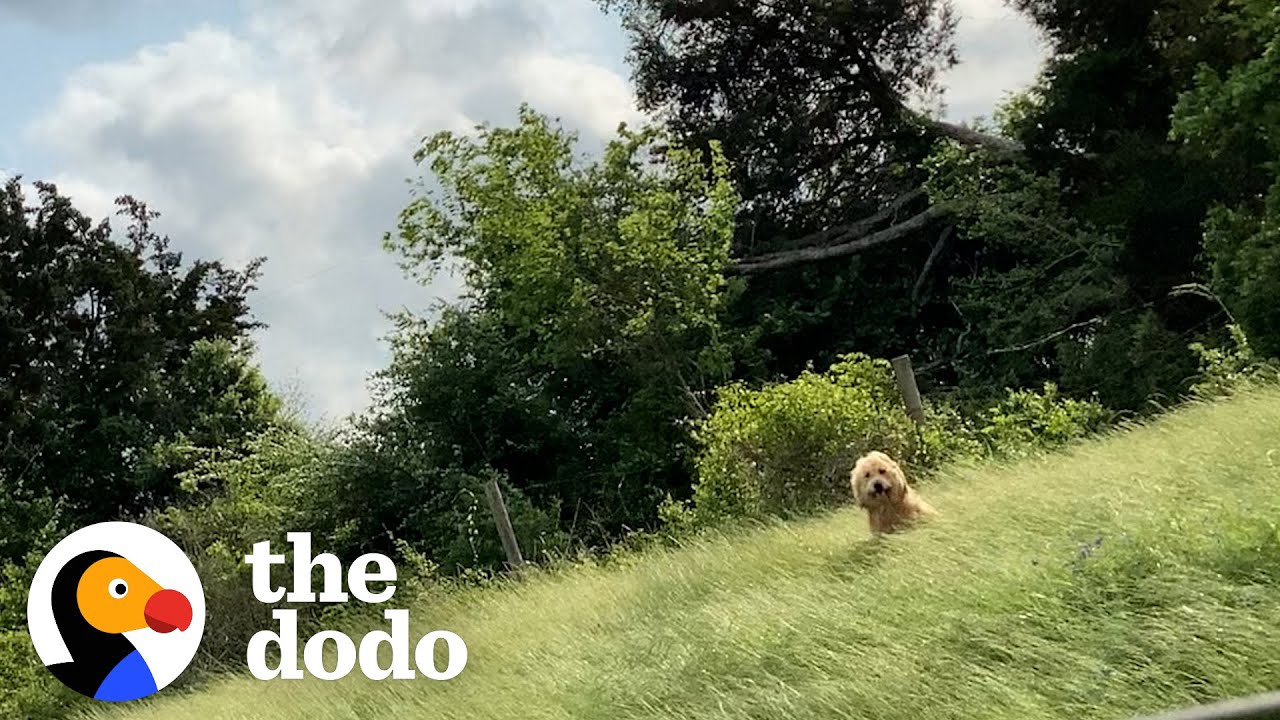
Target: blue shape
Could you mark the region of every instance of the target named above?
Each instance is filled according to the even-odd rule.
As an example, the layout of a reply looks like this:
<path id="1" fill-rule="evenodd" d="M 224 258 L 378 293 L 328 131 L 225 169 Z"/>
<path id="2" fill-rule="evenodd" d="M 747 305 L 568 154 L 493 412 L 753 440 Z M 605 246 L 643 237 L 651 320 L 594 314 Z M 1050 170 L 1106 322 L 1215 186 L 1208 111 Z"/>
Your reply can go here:
<path id="1" fill-rule="evenodd" d="M 111 702 L 121 702 L 141 698 L 155 693 L 158 689 L 152 673 L 139 652 L 135 650 L 118 663 L 105 678 L 94 696 L 94 699 Z"/>

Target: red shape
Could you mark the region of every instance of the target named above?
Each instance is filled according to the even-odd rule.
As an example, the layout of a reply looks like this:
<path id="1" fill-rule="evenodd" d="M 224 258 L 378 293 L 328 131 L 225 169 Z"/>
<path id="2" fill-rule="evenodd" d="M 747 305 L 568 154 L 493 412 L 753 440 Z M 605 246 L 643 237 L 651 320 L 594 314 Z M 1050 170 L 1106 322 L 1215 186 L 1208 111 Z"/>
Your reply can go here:
<path id="1" fill-rule="evenodd" d="M 186 630 L 191 624 L 193 613 L 192 607 L 188 599 L 181 593 L 175 590 L 165 589 L 156 593 L 148 600 L 144 609 L 144 615 L 147 625 L 152 629 L 161 633 L 167 633 L 176 630 Z"/>

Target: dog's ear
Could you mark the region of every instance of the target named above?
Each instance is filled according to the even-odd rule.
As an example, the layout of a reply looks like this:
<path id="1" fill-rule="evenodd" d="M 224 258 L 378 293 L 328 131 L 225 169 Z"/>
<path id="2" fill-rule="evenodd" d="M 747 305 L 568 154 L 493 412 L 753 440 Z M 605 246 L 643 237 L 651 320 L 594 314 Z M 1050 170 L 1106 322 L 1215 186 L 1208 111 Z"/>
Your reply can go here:
<path id="1" fill-rule="evenodd" d="M 850 473 L 850 485 L 853 499 L 856 506 L 860 507 L 864 506 L 863 487 L 859 480 L 859 475 L 857 467 Z"/>
<path id="2" fill-rule="evenodd" d="M 904 474 L 899 469 L 895 474 L 895 481 L 891 483 L 890 488 L 891 495 L 895 502 L 900 502 L 905 499 L 909 487 Z"/>

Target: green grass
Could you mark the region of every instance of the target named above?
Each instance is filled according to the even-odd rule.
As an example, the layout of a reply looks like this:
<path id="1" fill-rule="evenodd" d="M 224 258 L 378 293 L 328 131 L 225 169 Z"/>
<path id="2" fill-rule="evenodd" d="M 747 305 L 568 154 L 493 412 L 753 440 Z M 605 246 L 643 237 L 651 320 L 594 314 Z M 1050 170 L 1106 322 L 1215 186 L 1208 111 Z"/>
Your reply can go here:
<path id="1" fill-rule="evenodd" d="M 1267 390 L 1222 403 L 1188 407 L 1142 428 L 1124 431 L 1066 452 L 1014 464 L 953 469 L 923 490 L 945 515 L 933 525 L 878 543 L 867 538 L 865 519 L 852 509 L 814 520 L 722 535 L 677 550 L 649 552 L 609 567 L 579 567 L 539 576 L 517 586 L 465 592 L 412 607 L 416 633 L 442 627 L 456 631 L 469 643 L 470 663 L 456 680 L 296 682 L 225 679 L 195 693 L 170 693 L 101 715 L 142 720 L 393 718 L 875 718 L 879 720 L 931 718 L 1113 718 L 1280 688 L 1280 391 Z"/>

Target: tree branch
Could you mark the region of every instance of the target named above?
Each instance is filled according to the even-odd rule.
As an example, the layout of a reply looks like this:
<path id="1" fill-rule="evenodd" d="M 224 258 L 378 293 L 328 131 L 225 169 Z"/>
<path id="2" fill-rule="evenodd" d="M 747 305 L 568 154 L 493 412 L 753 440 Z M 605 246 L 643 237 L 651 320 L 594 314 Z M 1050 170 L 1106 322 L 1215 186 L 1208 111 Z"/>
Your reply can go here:
<path id="1" fill-rule="evenodd" d="M 1078 322 L 1029 342 L 1013 346 L 987 350 L 986 355 L 990 356 L 1025 351 L 1047 343 L 1071 332 L 1098 324 L 1104 321 L 1104 317 L 1097 317 L 1084 321 Z"/>
<path id="2" fill-rule="evenodd" d="M 922 116 L 917 116 L 927 127 L 940 135 L 972 147 L 980 147 L 1002 155 L 1019 155 L 1026 149 L 1018 142 L 1002 137 L 985 133 L 957 124 Z"/>
<path id="3" fill-rule="evenodd" d="M 893 216 L 908 204 L 925 195 L 925 188 L 919 187 L 899 196 L 870 216 L 854 222 L 835 226 L 803 236 L 790 243 L 794 248 L 805 248 L 826 246 L 853 236 L 865 235 L 881 223 Z"/>
<path id="4" fill-rule="evenodd" d="M 808 262 L 853 255 L 877 246 L 898 240 L 926 227 L 932 222 L 951 213 L 948 207 L 935 204 L 908 219 L 877 232 L 848 239 L 861 233 L 855 232 L 867 225 L 871 219 L 843 227 L 847 231 L 839 238 L 846 241 L 839 244 L 820 246 L 811 246 L 737 260 L 727 270 L 732 273 L 748 274 L 787 267 Z M 892 214 L 881 211 L 885 216 Z"/>
<path id="5" fill-rule="evenodd" d="M 951 239 L 955 229 L 955 225 L 948 225 L 931 251 L 922 270 L 913 287 L 912 296 L 912 307 L 918 309 L 926 281 L 933 268 L 944 253 Z"/>

